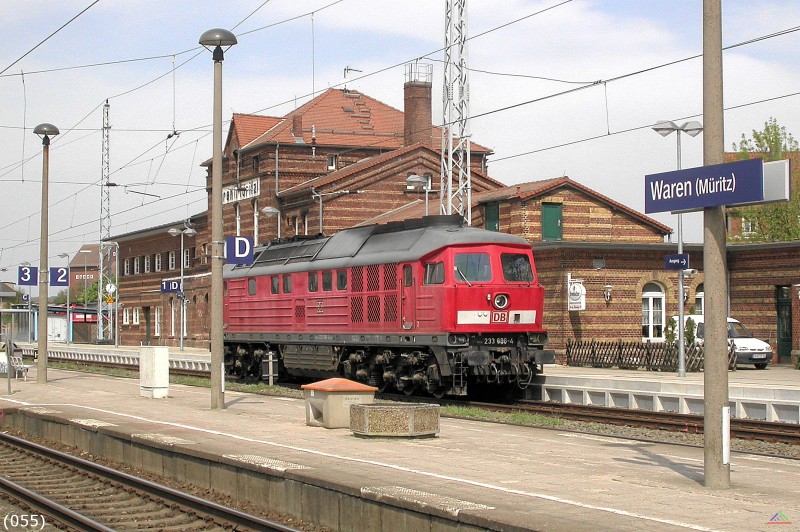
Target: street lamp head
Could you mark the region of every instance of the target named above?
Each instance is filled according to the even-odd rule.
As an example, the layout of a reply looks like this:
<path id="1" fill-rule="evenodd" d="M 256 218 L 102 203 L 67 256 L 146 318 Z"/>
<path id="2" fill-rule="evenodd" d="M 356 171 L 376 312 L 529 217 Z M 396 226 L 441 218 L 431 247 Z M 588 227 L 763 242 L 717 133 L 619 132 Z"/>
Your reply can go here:
<path id="1" fill-rule="evenodd" d="M 261 209 L 261 212 L 265 215 L 270 216 L 279 215 L 280 211 L 274 207 L 268 206 Z"/>
<path id="2" fill-rule="evenodd" d="M 69 256 L 69 254 L 67 253 L 61 253 L 57 255 L 62 258 L 68 258 Z"/>
<path id="3" fill-rule="evenodd" d="M 681 128 L 673 121 L 661 120 L 651 128 L 661 135 L 665 137 L 675 131 Z"/>
<path id="4" fill-rule="evenodd" d="M 202 34 L 199 40 L 199 43 L 208 49 L 213 49 L 213 60 L 216 62 L 220 62 L 224 60 L 224 55 L 222 47 L 230 47 L 238 43 L 236 36 L 231 32 L 227 30 L 219 28 L 208 30 Z"/>
<path id="5" fill-rule="evenodd" d="M 188 227 L 182 232 L 188 237 L 196 236 L 197 232 L 194 228 L 190 227 Z"/>
<path id="6" fill-rule="evenodd" d="M 57 127 L 51 124 L 47 123 L 43 123 L 38 125 L 33 129 L 34 133 L 41 137 L 44 145 L 49 147 L 50 141 L 50 137 L 57 135 L 60 133 Z"/>
<path id="7" fill-rule="evenodd" d="M 409 187 L 414 189 L 427 186 L 428 182 L 427 178 L 419 175 L 410 175 L 406 178 L 406 182 Z"/>
<path id="8" fill-rule="evenodd" d="M 680 128 L 683 131 L 693 137 L 697 136 L 703 129 L 703 127 L 701 123 L 697 121 L 690 121 L 683 124 Z"/>
<path id="9" fill-rule="evenodd" d="M 168 231 L 168 232 L 171 236 L 176 237 L 182 234 L 181 230 L 176 228 L 170 228 Z"/>

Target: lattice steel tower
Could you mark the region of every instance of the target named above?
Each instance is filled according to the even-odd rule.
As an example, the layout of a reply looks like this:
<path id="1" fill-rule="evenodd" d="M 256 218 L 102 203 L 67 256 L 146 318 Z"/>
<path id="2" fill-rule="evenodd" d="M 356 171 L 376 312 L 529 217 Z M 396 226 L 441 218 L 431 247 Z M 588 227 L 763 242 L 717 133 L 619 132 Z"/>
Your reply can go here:
<path id="1" fill-rule="evenodd" d="M 103 122 L 101 178 L 101 203 L 99 256 L 98 271 L 98 319 L 97 336 L 99 341 L 105 338 L 112 338 L 114 329 L 113 302 L 117 295 L 116 293 L 109 294 L 104 288 L 113 275 L 111 268 L 115 261 L 114 252 L 115 247 L 103 244 L 110 240 L 111 221 L 110 208 L 110 139 L 110 127 L 109 114 L 110 106 L 107 99 L 103 108 Z"/>
<path id="2" fill-rule="evenodd" d="M 453 214 L 453 209 L 464 217 L 468 225 L 471 225 L 470 135 L 468 126 L 469 114 L 469 89 L 467 63 L 467 0 L 446 0 L 445 23 L 443 110 L 442 143 L 440 197 L 442 198 L 440 214 Z"/>

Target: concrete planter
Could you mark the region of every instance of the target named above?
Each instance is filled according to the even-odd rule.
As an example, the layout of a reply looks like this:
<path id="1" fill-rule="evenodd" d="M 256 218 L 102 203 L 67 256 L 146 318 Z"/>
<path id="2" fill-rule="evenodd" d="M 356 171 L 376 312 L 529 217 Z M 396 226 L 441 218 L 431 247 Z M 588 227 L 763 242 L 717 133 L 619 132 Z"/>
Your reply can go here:
<path id="1" fill-rule="evenodd" d="M 372 403 L 374 404 L 354 404 L 350 406 L 350 429 L 356 436 L 373 437 L 434 437 L 439 431 L 440 408 L 438 405 L 394 404 Z"/>

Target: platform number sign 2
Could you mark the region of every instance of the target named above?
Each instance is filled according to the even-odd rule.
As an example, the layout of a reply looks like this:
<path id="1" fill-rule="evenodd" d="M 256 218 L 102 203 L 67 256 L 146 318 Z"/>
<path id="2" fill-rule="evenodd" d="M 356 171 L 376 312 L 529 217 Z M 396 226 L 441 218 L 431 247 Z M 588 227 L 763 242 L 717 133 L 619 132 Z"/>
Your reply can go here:
<path id="1" fill-rule="evenodd" d="M 57 268 L 50 268 L 50 286 L 59 287 L 69 287 L 69 267 L 59 267 Z"/>
<path id="2" fill-rule="evenodd" d="M 22 286 L 36 286 L 38 283 L 38 268 L 30 266 L 20 266 L 18 270 L 18 284 Z"/>

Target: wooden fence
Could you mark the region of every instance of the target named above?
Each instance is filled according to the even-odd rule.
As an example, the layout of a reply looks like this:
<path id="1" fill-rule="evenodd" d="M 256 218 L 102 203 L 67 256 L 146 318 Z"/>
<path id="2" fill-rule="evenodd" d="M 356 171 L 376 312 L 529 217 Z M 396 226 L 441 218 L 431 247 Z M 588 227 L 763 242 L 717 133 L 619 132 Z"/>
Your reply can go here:
<path id="1" fill-rule="evenodd" d="M 676 372 L 678 368 L 678 344 L 664 342 L 658 343 L 629 341 L 625 343 L 621 340 L 604 342 L 592 340 L 588 341 L 578 341 L 569 339 L 567 343 L 566 360 L 568 366 L 631 369 L 643 369 L 654 371 Z M 703 346 L 697 345 L 686 346 L 685 353 L 685 368 L 687 372 L 696 372 L 703 371 L 704 365 L 704 355 Z M 728 370 L 736 370 L 736 358 L 733 343 L 729 343 Z"/>

